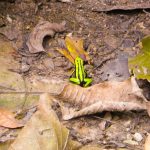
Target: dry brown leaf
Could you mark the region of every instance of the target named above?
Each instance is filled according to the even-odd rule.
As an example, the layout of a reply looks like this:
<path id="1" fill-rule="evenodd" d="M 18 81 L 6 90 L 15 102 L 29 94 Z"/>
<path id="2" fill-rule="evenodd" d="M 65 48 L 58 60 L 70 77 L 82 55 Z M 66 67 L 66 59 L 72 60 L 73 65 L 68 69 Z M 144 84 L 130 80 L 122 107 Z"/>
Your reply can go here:
<path id="1" fill-rule="evenodd" d="M 150 134 L 149 134 L 146 139 L 144 147 L 144 150 L 150 150 Z"/>
<path id="2" fill-rule="evenodd" d="M 82 39 L 75 37 L 67 36 L 65 40 L 67 48 L 69 51 L 71 55 L 74 59 L 79 56 L 80 57 L 85 61 L 89 60 L 90 59 L 88 53 L 84 50 L 83 45 L 83 39 Z"/>
<path id="3" fill-rule="evenodd" d="M 95 113 L 105 111 L 119 111 L 140 110 L 149 110 L 149 102 L 147 102 L 143 95 L 141 90 L 138 86 L 134 77 L 133 77 L 123 82 L 111 81 L 110 81 L 98 84 L 92 86 L 87 88 L 83 88 L 77 85 L 74 85 L 70 84 L 66 85 L 62 91 L 57 97 L 66 102 L 70 104 L 70 108 L 66 107 L 61 103 L 63 114 L 63 119 L 66 120 L 76 117 Z"/>
<path id="4" fill-rule="evenodd" d="M 15 119 L 15 117 L 13 113 L 5 109 L 2 109 L 1 107 L 0 112 L 0 126 L 6 127 L 9 128 L 16 128 L 24 126 L 23 125 L 20 121 Z"/>
<path id="5" fill-rule="evenodd" d="M 65 44 L 64 46 L 62 41 L 61 43 L 61 47 L 63 48 L 59 48 L 57 50 L 62 54 L 68 59 L 69 59 L 70 62 L 74 64 L 74 61 L 76 57 L 80 57 L 85 61 L 89 61 L 90 59 L 90 58 L 87 52 L 84 50 L 83 45 L 83 39 L 82 39 L 75 37 L 67 36 L 65 39 Z M 64 49 L 65 46 L 66 49 Z"/>
<path id="6" fill-rule="evenodd" d="M 45 36 L 49 36 L 53 37 L 56 32 L 63 32 L 65 29 L 65 22 L 63 22 L 60 24 L 55 23 L 51 23 L 47 21 L 43 21 L 39 23 L 33 30 L 29 36 L 29 38 L 26 44 L 27 44 L 27 45 L 29 49 L 30 53 L 36 53 L 45 51 L 42 44 L 43 44 L 43 40 Z"/>
<path id="7" fill-rule="evenodd" d="M 97 112 L 108 111 L 120 111 L 141 110 L 147 110 L 150 115 L 150 104 L 144 97 L 142 93 L 142 91 L 138 86 L 134 77 L 133 77 L 122 82 L 112 81 L 105 82 L 98 84 L 92 86 L 87 88 L 83 88 L 77 85 L 71 84 L 66 83 L 68 82 L 62 82 L 46 80 L 35 80 L 32 85 L 32 89 L 36 89 L 38 91 L 44 91 L 51 94 L 55 96 L 55 98 L 59 101 L 62 108 L 63 118 L 63 119 L 67 120 L 72 118 L 89 114 L 93 114 Z M 68 103 L 67 105 L 66 107 L 66 103 Z M 34 90 L 31 91 L 34 92 Z"/>
<path id="8" fill-rule="evenodd" d="M 60 53 L 66 57 L 73 65 L 74 63 L 74 59 L 67 50 L 63 49 L 57 49 Z"/>

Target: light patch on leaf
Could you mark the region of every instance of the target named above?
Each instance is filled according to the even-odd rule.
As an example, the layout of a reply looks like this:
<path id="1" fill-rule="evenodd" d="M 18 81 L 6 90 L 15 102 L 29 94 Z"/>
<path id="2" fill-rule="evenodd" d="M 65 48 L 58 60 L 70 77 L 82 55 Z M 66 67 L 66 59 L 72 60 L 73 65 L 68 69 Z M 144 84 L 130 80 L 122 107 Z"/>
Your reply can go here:
<path id="1" fill-rule="evenodd" d="M 150 150 L 150 134 L 149 134 L 146 139 L 144 147 L 144 150 Z"/>
<path id="2" fill-rule="evenodd" d="M 24 126 L 23 125 L 20 121 L 15 119 L 15 115 L 11 112 L 6 109 L 2 109 L 1 107 L 0 112 L 0 126 L 6 127 L 9 128 L 16 128 Z"/>

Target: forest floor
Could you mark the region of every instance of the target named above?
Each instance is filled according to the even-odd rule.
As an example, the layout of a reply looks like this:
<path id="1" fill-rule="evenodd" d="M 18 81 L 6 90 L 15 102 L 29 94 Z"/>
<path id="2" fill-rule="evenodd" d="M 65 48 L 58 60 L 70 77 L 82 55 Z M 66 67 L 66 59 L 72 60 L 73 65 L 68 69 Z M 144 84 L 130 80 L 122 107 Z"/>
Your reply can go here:
<path id="1" fill-rule="evenodd" d="M 16 72 L 22 76 L 25 81 L 34 76 L 38 76 L 52 80 L 58 80 L 67 81 L 71 75 L 70 71 L 73 67 L 69 61 L 55 49 L 58 47 L 58 39 L 64 39 L 66 35 L 71 34 L 84 40 L 84 48 L 88 53 L 92 61 L 92 65 L 86 65 L 87 74 L 93 79 L 92 85 L 105 81 L 123 81 L 129 78 L 128 68 L 127 66 L 128 58 L 135 56 L 139 50 L 137 45 L 143 37 L 150 34 L 150 5 L 148 0 L 136 0 L 132 2 L 128 0 L 116 1 L 102 0 L 104 1 L 92 0 L 69 0 L 65 2 L 60 1 L 42 0 L 16 0 L 14 1 L 0 1 L 0 35 L 1 47 L 11 42 L 11 45 L 8 49 L 13 47 L 14 52 L 10 58 L 15 60 L 16 65 L 9 67 L 14 72 Z M 112 150 L 118 149 L 127 150 L 142 150 L 147 134 L 150 133 L 150 120 L 148 114 L 144 111 L 139 112 L 132 111 L 128 112 L 105 112 L 87 116 L 81 117 L 67 121 L 63 121 L 59 115 L 60 120 L 70 131 L 70 135 L 71 139 L 79 142 L 84 145 L 91 144 L 103 145 L 103 149 Z M 39 22 L 44 20 L 53 23 L 60 23 L 65 20 L 66 24 L 66 32 L 55 34 L 54 38 L 46 37 L 43 42 L 46 53 L 33 56 L 28 53 L 26 45 L 24 44 L 32 30 Z M 0 131 L 0 141 L 5 143 L 10 140 L 14 140 L 15 138 L 11 129 L 5 133 Z M 0 105 L 2 107 L 8 105 L 3 102 Z M 34 109 L 30 111 L 30 115 L 34 113 Z M 8 60 L 10 65 L 12 63 Z M 32 103 L 30 107 L 34 104 Z"/>

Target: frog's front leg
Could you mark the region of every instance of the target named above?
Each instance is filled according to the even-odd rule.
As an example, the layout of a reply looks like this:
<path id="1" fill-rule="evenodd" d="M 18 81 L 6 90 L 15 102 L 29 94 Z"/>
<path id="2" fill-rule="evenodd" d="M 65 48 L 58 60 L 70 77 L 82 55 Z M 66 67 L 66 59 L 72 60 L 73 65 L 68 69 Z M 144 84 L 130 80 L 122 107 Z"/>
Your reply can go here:
<path id="1" fill-rule="evenodd" d="M 85 84 L 84 87 L 87 87 L 90 83 L 91 85 L 92 79 L 91 78 L 85 78 L 84 80 Z"/>
<path id="2" fill-rule="evenodd" d="M 69 80 L 72 82 L 77 84 L 80 85 L 80 80 L 77 78 L 70 78 Z"/>

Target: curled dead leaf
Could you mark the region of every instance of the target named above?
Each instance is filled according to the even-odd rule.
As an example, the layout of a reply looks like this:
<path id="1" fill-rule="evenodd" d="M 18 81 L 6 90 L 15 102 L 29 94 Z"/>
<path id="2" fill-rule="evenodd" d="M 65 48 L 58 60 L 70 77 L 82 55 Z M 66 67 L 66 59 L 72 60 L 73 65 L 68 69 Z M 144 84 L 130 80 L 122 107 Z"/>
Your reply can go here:
<path id="1" fill-rule="evenodd" d="M 29 38 L 26 44 L 27 44 L 27 45 L 29 49 L 30 53 L 36 53 L 45 51 L 42 44 L 43 44 L 43 40 L 45 36 L 49 36 L 53 37 L 56 32 L 61 32 L 65 31 L 65 24 L 67 23 L 63 22 L 59 24 L 55 23 L 51 23 L 47 21 L 43 21 L 38 24 L 37 25 L 33 30 L 29 36 Z"/>

